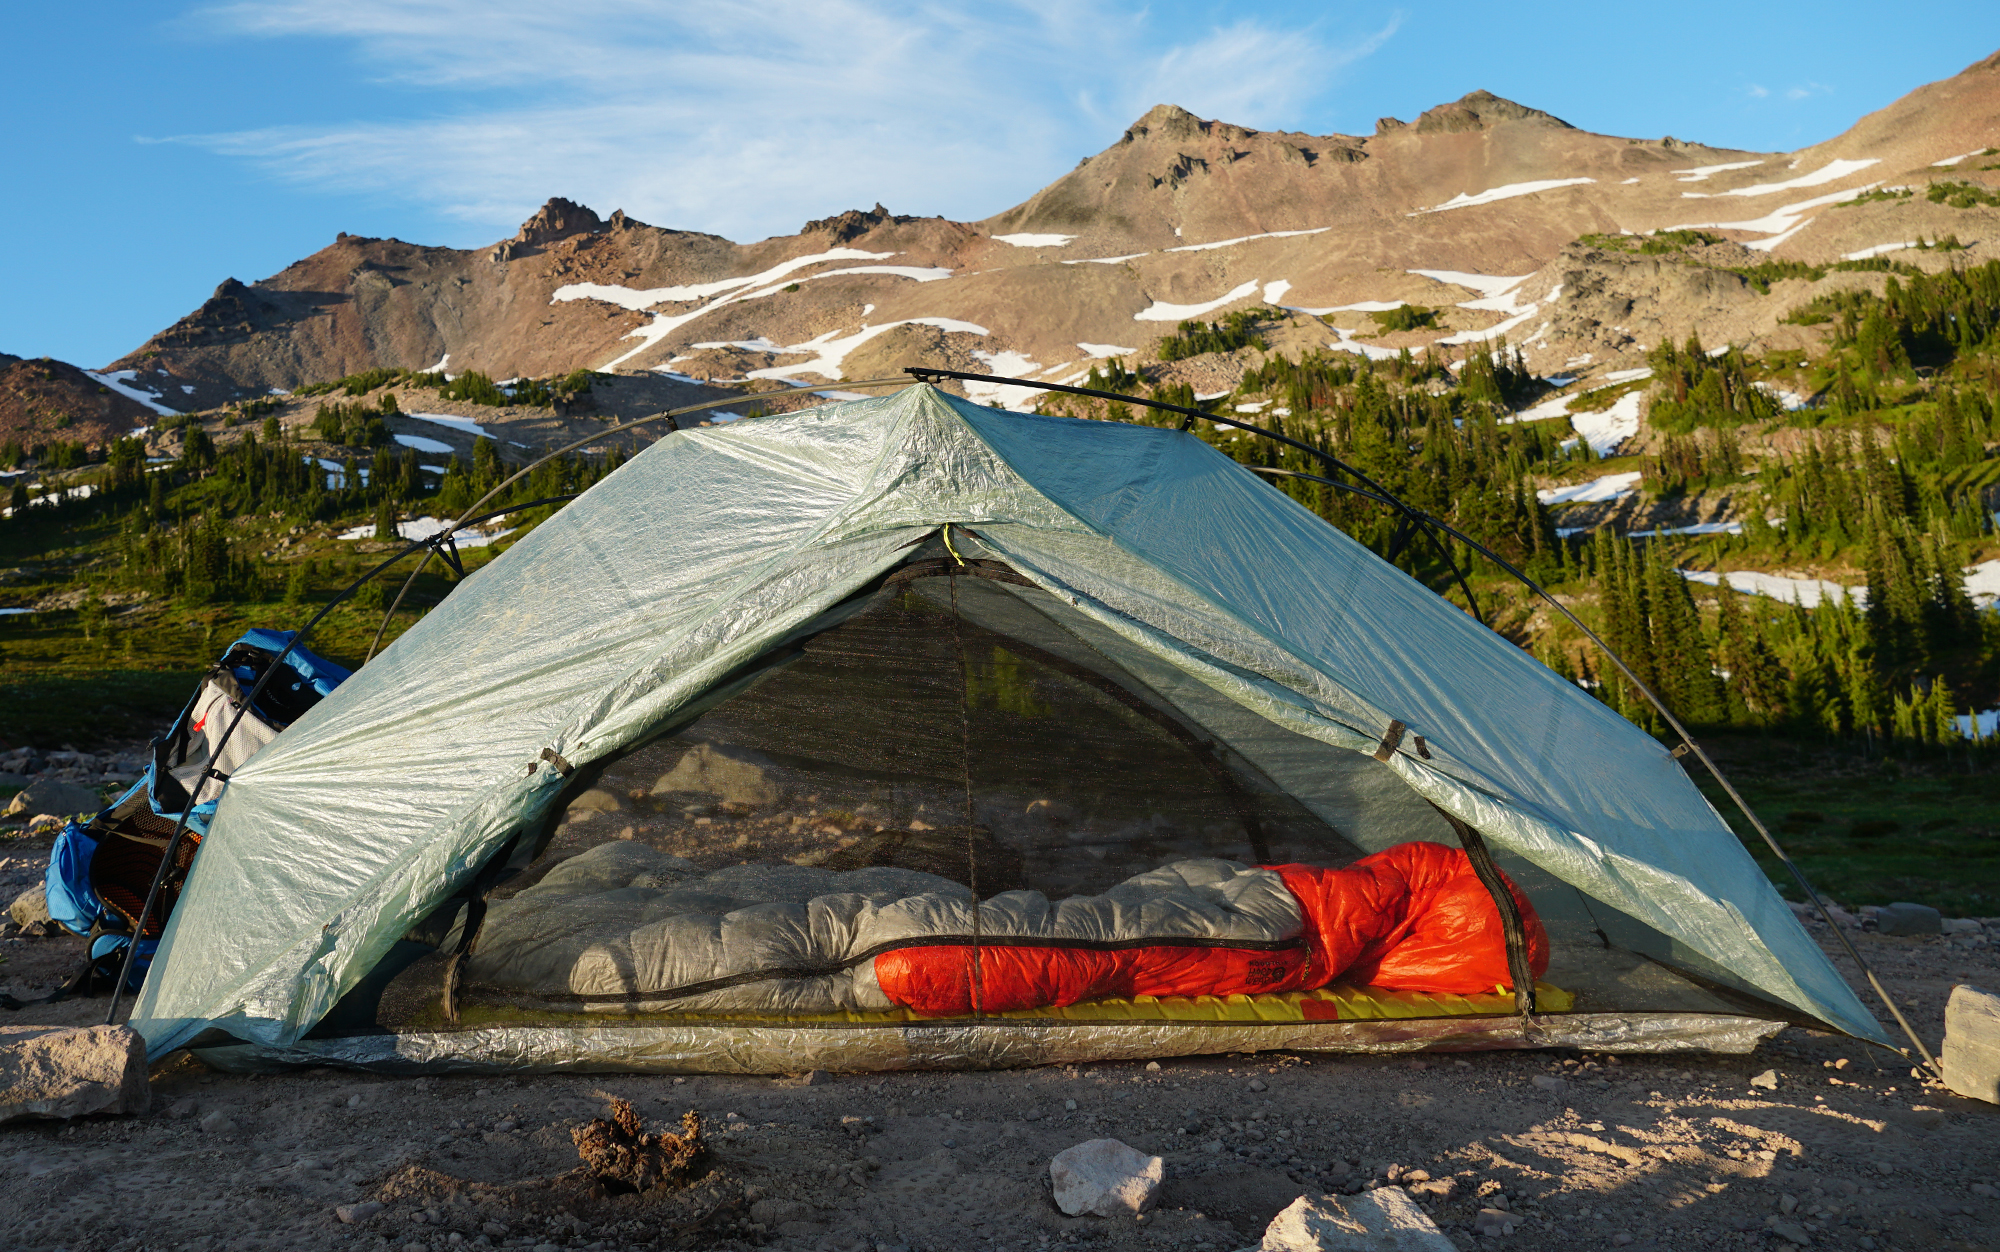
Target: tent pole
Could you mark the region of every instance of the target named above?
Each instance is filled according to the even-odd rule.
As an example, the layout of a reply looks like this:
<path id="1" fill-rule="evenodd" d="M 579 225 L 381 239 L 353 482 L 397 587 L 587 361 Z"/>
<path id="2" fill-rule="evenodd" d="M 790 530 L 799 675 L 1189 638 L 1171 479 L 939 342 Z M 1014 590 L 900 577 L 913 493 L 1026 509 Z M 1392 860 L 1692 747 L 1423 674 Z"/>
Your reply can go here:
<path id="1" fill-rule="evenodd" d="M 151 913 L 184 835 L 192 812 L 214 771 L 211 767 L 195 780 L 187 802 L 177 819 L 140 910 L 133 922 L 132 938 L 112 989 L 112 998 L 104 1024 L 115 1024 L 119 1003 L 134 966 L 146 921 Z M 370 580 L 417 550 L 429 548 L 452 532 L 448 531 L 429 540 L 415 542 L 381 563 L 334 596 L 290 640 L 247 693 L 211 753 L 211 761 L 218 759 L 244 716 L 289 655 L 326 616 Z M 571 497 L 556 497 L 508 508 L 473 520 L 484 521 L 520 509 Z"/>
<path id="2" fill-rule="evenodd" d="M 1895 1019 L 1933 1077 L 1941 1072 L 1937 1062 L 1877 975 L 1831 915 L 1825 903 L 1798 866 L 1715 763 L 1658 696 L 1639 679 L 1619 656 L 1570 610 L 1510 562 L 1450 524 L 1399 499 L 1392 492 L 1329 453 L 1270 429 L 1220 414 L 1126 394 L 978 373 L 914 367 L 906 372 L 926 383 L 941 378 L 992 382 L 1099 398 L 1183 414 L 1185 432 L 1197 418 L 1235 427 L 1296 448 L 1359 481 L 1366 489 L 1328 477 L 1273 467 L 1244 467 L 1254 472 L 1306 479 L 1370 498 L 1398 510 L 1440 544 L 1433 530 L 1444 532 L 1490 560 L 1530 589 L 1578 627 L 1664 718 L 1683 743 L 1674 756 L 1692 751 L 1792 876 Z M 1470 602 L 1470 591 L 1461 574 L 1459 580 Z"/>
<path id="3" fill-rule="evenodd" d="M 1184 415 L 1181 431 L 1189 430 L 1196 419 L 1235 427 L 1298 449 L 1360 482 L 1370 490 L 1363 493 L 1403 513 L 1407 520 L 1420 525 L 1427 515 L 1415 510 L 1365 474 L 1326 451 L 1272 429 L 1203 410 L 1125 394 L 1059 384 L 1008 378 L 995 375 L 912 366 L 906 373 L 928 383 L 938 378 L 996 382 L 1133 404 Z M 1429 536 L 1457 580 L 1474 618 L 1483 622 L 1465 574 L 1460 572 L 1444 547 L 1433 535 Z M 1352 489 L 1350 484 L 1332 484 Z"/>
<path id="4" fill-rule="evenodd" d="M 1693 752 L 1794 878 L 1911 1042 L 1926 1067 L 1935 1075 L 1940 1072 L 1937 1062 L 1870 965 L 1852 944 L 1806 876 L 1712 759 L 1662 701 L 1594 630 L 1530 577 L 1490 549 L 1441 520 L 1426 514 L 1426 520 L 1496 563 L 1574 624 L 1667 721 L 1684 746 L 1673 755 Z M 1280 469 L 1262 469 L 1255 472 L 1312 479 L 1341 489 L 1348 486 L 1331 479 Z"/>

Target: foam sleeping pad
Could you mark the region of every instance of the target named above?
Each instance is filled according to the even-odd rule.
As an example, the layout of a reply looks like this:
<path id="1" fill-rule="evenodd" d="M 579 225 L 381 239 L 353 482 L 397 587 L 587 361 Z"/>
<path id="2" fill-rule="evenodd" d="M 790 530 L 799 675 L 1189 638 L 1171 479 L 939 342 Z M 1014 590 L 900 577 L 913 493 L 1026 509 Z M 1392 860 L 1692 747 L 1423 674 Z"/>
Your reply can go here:
<path id="1" fill-rule="evenodd" d="M 1135 876 L 1099 895 L 1052 901 L 1036 891 L 1008 891 L 976 904 L 964 885 L 917 871 L 882 866 L 844 871 L 793 865 L 742 865 L 711 872 L 638 843 L 614 841 L 569 859 L 511 899 L 494 901 L 466 969 L 467 990 L 610 1012 L 819 1013 L 907 1009 L 936 1016 L 1065 1005 L 1104 997 L 1256 994 L 1314 989 L 1335 980 L 1446 994 L 1488 991 L 1510 984 L 1498 911 L 1459 849 L 1423 842 L 1398 845 L 1339 870 L 1304 866 L 1252 867 L 1221 859 L 1187 859 Z M 1516 889 L 1536 975 L 1546 971 L 1549 944 L 1534 910 Z"/>

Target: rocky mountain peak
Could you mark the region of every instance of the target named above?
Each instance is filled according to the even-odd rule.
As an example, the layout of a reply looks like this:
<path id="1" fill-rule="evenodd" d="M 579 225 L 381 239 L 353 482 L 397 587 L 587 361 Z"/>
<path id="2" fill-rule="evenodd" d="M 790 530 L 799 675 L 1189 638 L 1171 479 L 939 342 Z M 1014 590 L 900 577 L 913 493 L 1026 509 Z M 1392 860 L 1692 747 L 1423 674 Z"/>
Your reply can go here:
<path id="1" fill-rule="evenodd" d="M 878 202 L 872 210 L 848 210 L 831 218 L 808 221 L 801 229 L 800 235 L 819 233 L 830 235 L 835 243 L 845 243 L 861 236 L 884 224 L 903 224 L 919 220 L 912 216 L 891 214 Z"/>
<path id="2" fill-rule="evenodd" d="M 1487 130 L 1503 122 L 1519 121 L 1555 129 L 1575 130 L 1574 126 L 1544 111 L 1528 107 L 1481 89 L 1473 91 L 1457 101 L 1436 106 L 1422 113 L 1414 125 L 1416 133 L 1454 133 Z M 1392 117 L 1378 119 L 1375 133 L 1382 135 L 1410 128 L 1411 124 Z"/>
<path id="3" fill-rule="evenodd" d="M 576 234 L 596 231 L 604 224 L 593 210 L 562 197 L 554 197 L 549 200 L 531 217 L 523 223 L 513 242 L 534 246 L 540 246 Z"/>

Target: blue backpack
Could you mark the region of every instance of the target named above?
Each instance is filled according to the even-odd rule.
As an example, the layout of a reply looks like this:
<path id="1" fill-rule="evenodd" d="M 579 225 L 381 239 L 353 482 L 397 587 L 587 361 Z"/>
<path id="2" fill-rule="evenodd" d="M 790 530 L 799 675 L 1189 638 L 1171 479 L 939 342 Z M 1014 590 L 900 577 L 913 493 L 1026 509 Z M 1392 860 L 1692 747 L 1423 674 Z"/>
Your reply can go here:
<path id="1" fill-rule="evenodd" d="M 294 638 L 294 633 L 253 629 L 234 642 L 199 684 L 193 698 L 168 731 L 152 742 L 152 758 L 139 781 L 87 822 L 71 821 L 57 837 L 44 881 L 50 918 L 89 941 L 85 963 L 52 1000 L 116 979 L 138 917 L 184 808 L 188 813 L 173 863 L 141 933 L 130 986 L 138 988 L 192 865 L 229 775 L 350 675 L 348 671 L 302 648 L 293 648 L 252 705 L 245 698 Z M 243 716 L 225 745 L 221 740 L 240 709 Z"/>

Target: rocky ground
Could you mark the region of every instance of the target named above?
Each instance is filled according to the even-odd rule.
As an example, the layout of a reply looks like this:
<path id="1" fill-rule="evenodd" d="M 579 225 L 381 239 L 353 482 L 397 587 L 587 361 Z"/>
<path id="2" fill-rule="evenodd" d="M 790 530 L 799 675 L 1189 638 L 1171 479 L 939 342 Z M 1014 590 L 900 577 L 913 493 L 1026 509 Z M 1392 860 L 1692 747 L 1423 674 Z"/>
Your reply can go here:
<path id="1" fill-rule="evenodd" d="M 1252 1244 L 1277 1210 L 1304 1192 L 1398 1184 L 1412 1191 L 1461 1248 L 1983 1248 L 2000 1245 L 2000 1150 L 1995 1109 L 1925 1086 L 1899 1058 L 1847 1039 L 1793 1028 L 1753 1056 L 1616 1056 L 1549 1052 L 1421 1056 L 1238 1055 L 991 1073 L 645 1077 L 611 1074 L 397 1077 L 321 1069 L 266 1077 L 218 1073 L 182 1056 L 155 1071 L 153 1111 L 141 1117 L 0 1126 L 0 1247 L 29 1249 L 342 1249 L 766 1247 L 783 1252 L 1054 1252 L 1069 1249 L 1227 1252 Z M 672 1129 L 686 1109 L 702 1114 L 712 1149 L 708 1174 L 690 1189 L 615 1197 L 580 1176 L 571 1130 L 601 1115 L 614 1096 L 632 1101 L 650 1129 Z M 1051 1203 L 1048 1158 L 1079 1141 L 1111 1136 L 1167 1160 L 1161 1205 L 1139 1222 L 1064 1217 Z M 1957 981 L 2000 986 L 2000 964 L 1983 931 L 1923 940 L 1855 931 L 1851 935 L 1937 1048 L 1945 996 Z M 23 936 L 6 927 L 0 981 L 15 996 L 41 994 L 72 967 L 80 940 Z M 23 1008 L 6 1021 L 79 1024 L 102 1019 L 104 997 Z M 17 834 L 0 854 L 10 880 L 35 874 L 49 841 Z M 1512 1233 L 1474 1234 L 1479 1209 L 1505 1211 Z M 1821 925 L 1835 962 L 1854 973 Z"/>

